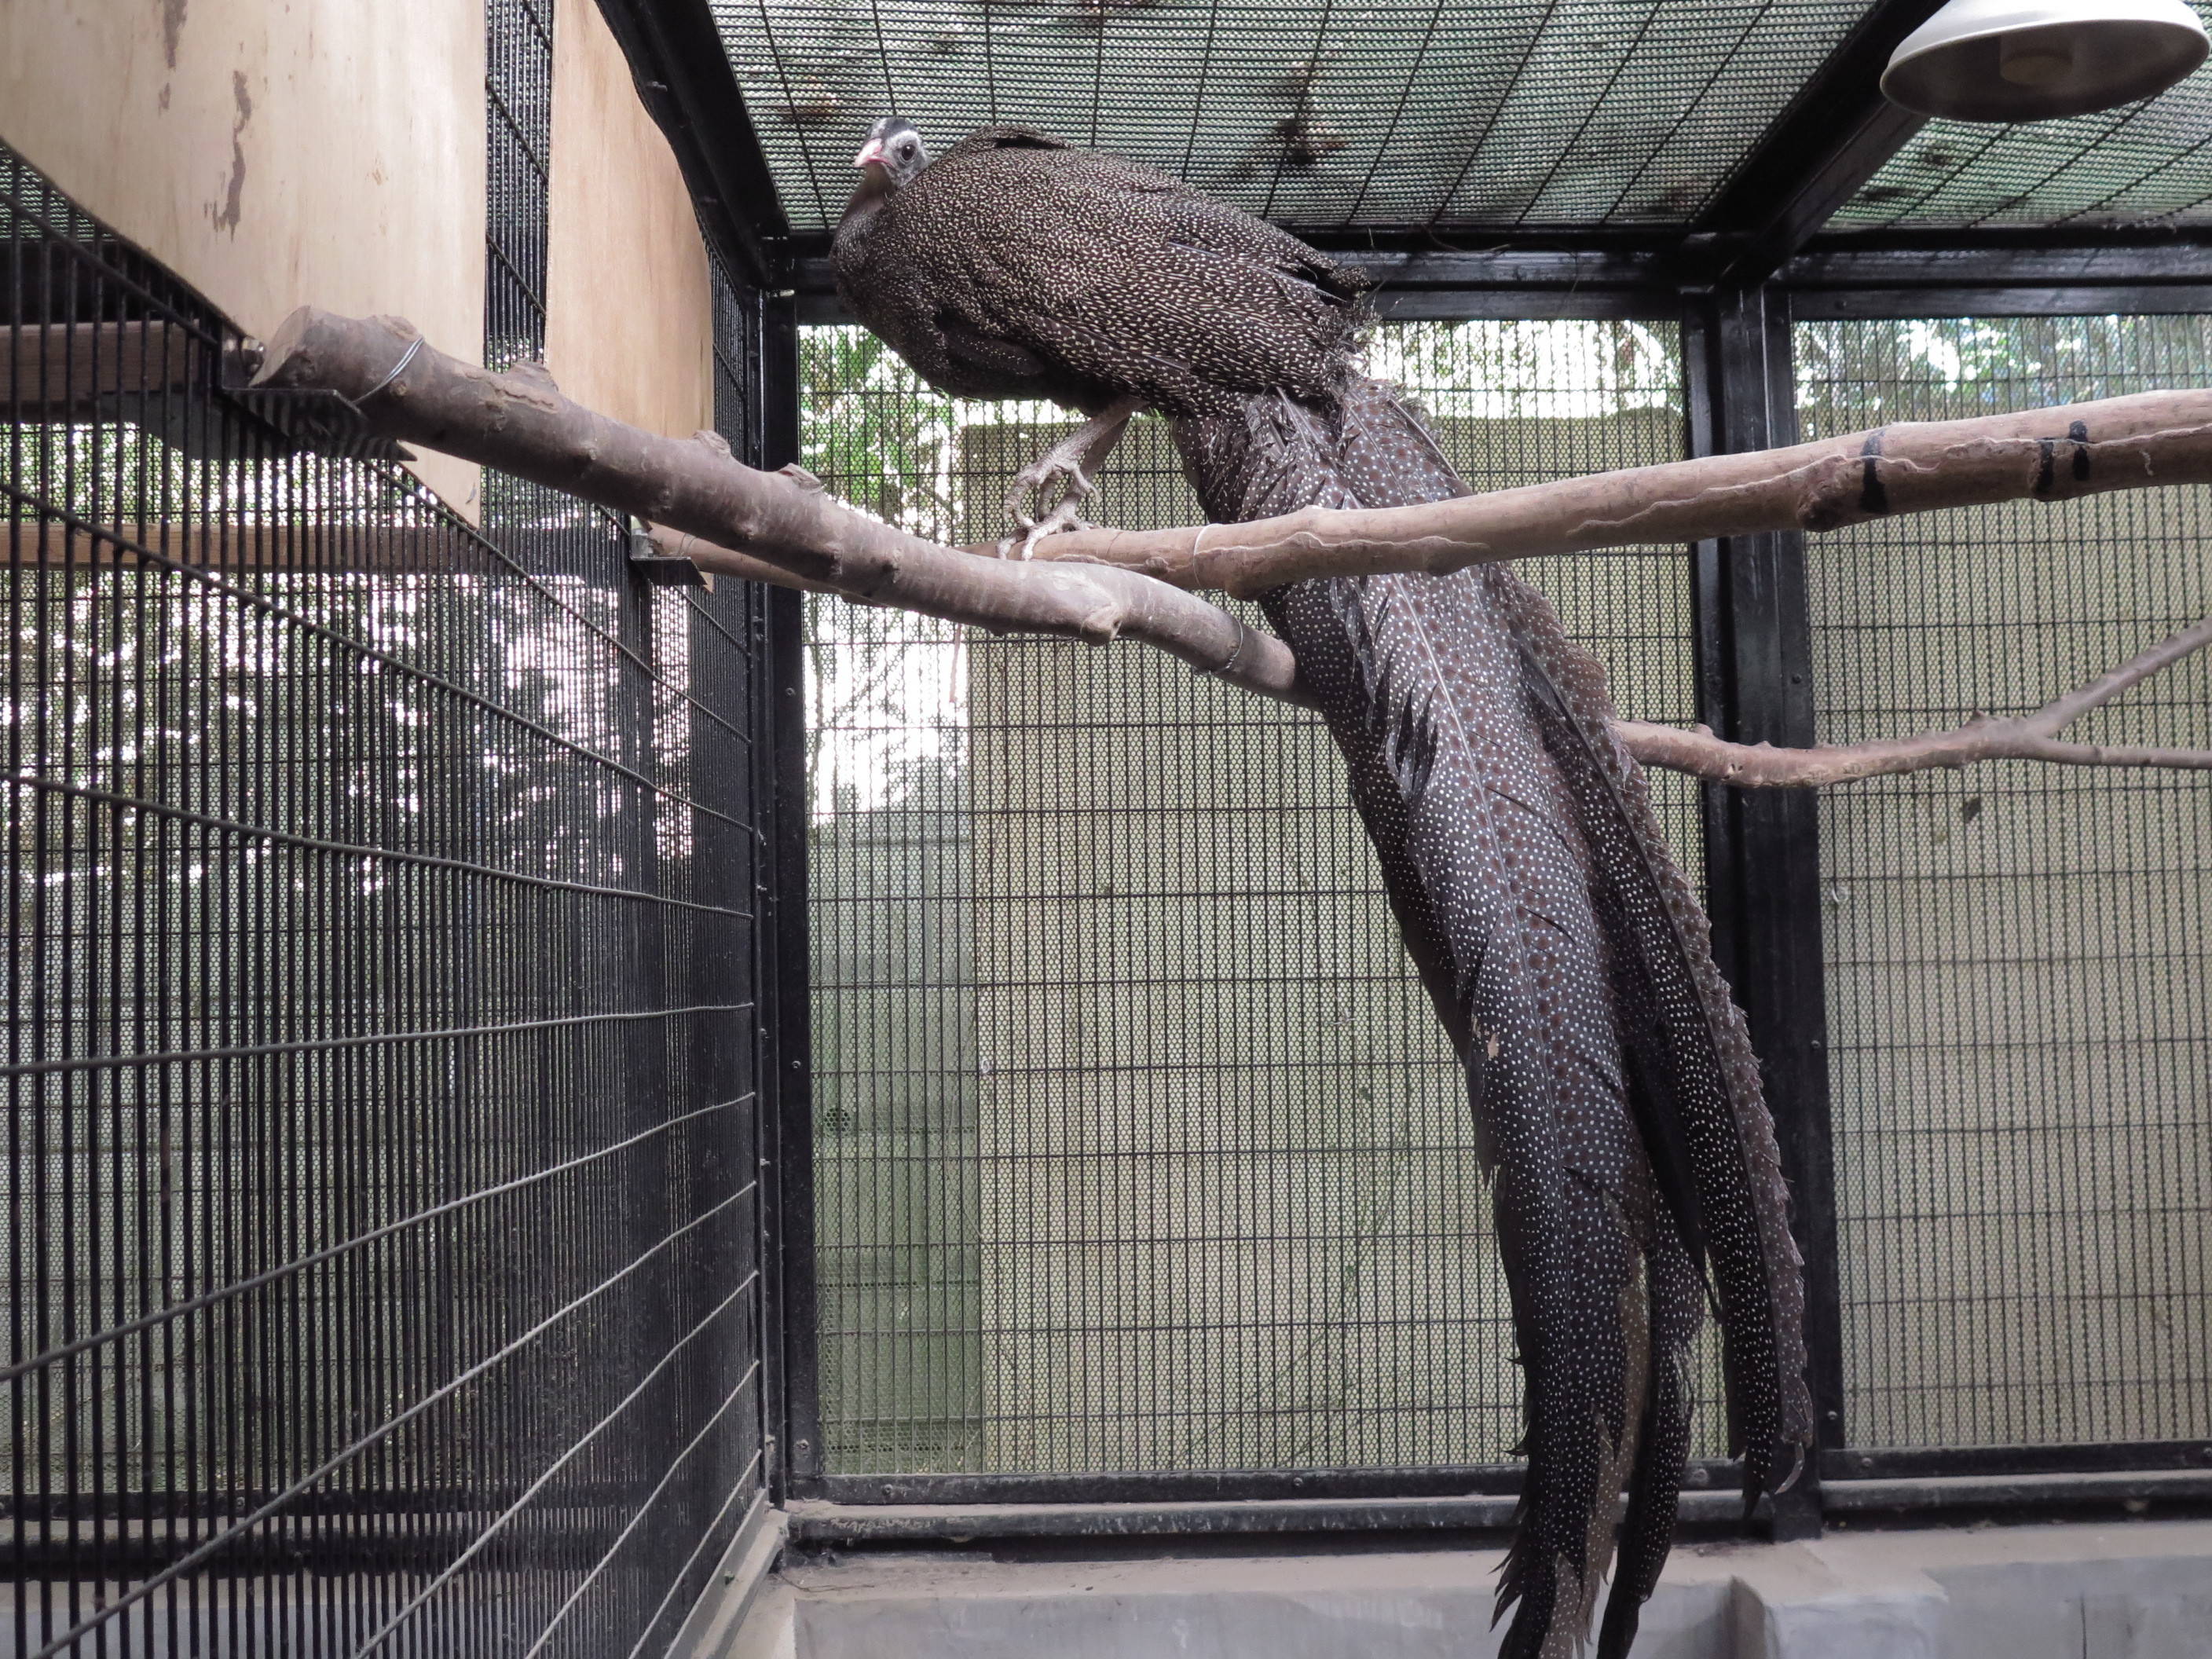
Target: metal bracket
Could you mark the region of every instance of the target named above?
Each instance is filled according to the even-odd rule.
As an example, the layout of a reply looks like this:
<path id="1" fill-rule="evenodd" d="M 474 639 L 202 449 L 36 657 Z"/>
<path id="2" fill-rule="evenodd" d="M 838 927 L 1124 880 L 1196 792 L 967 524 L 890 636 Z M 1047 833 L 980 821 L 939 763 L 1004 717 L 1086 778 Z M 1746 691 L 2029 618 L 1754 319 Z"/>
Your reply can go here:
<path id="1" fill-rule="evenodd" d="M 644 524 L 635 519 L 629 520 L 629 562 L 633 568 L 648 583 L 660 586 L 697 586 L 711 592 L 714 586 L 713 574 L 702 571 L 690 558 L 662 551 Z"/>
<path id="2" fill-rule="evenodd" d="M 336 392 L 252 386 L 252 378 L 260 367 L 263 352 L 259 342 L 248 340 L 223 353 L 218 386 L 222 396 L 275 430 L 298 448 L 343 458 L 403 462 L 416 459 L 414 453 L 375 429 L 358 405 Z"/>

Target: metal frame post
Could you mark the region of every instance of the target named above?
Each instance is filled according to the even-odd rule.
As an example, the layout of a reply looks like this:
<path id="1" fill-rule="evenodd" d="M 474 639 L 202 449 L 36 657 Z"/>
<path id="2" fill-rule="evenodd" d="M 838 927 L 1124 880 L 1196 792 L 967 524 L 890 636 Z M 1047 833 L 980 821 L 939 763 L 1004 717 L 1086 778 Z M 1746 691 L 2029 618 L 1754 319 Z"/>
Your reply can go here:
<path id="1" fill-rule="evenodd" d="M 786 1498 L 818 1492 L 823 1473 L 819 1402 L 811 1079 L 807 841 L 809 822 L 803 594 L 778 588 L 768 595 L 769 708 L 764 714 L 773 784 L 767 880 L 761 896 L 768 966 L 763 979 L 770 1081 L 763 1096 L 770 1128 L 765 1169 L 774 1212 L 769 1225 L 775 1289 L 767 1346 L 775 1358 L 781 1445 L 776 1468 L 776 1495 Z M 799 449 L 798 319 L 792 295 L 769 294 L 761 299 L 761 465 L 771 469 L 798 462 Z"/>
<path id="2" fill-rule="evenodd" d="M 1708 891 L 1717 953 L 1748 1020 L 1793 1196 L 1792 1224 L 1806 1262 L 1807 1333 L 1819 1445 L 1840 1446 L 1845 1432 L 1834 1182 L 1826 1058 L 1818 853 L 1818 801 L 1806 792 L 1705 787 Z M 1790 532 L 1732 538 L 1698 545 L 1694 564 L 1701 718 L 1734 741 L 1802 746 L 1814 740 L 1809 617 L 1802 534 Z M 1796 441 L 1795 398 L 1787 295 L 1771 286 L 1720 291 L 1689 309 L 1685 331 L 1692 453 L 1699 455 L 1771 447 Z M 1816 1460 L 1774 1506 L 1777 1538 L 1818 1535 L 1820 1504 Z"/>

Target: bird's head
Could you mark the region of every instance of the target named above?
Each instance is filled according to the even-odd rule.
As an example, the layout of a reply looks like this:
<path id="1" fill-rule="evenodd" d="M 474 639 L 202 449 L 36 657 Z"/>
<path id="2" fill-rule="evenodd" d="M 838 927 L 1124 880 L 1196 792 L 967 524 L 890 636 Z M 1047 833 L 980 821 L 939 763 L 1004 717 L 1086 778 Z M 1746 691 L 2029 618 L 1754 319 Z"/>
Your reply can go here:
<path id="1" fill-rule="evenodd" d="M 853 165 L 863 172 L 865 182 L 879 182 L 879 188 L 893 189 L 908 181 L 927 165 L 928 158 L 921 135 L 909 121 L 896 115 L 887 115 L 876 121 Z"/>

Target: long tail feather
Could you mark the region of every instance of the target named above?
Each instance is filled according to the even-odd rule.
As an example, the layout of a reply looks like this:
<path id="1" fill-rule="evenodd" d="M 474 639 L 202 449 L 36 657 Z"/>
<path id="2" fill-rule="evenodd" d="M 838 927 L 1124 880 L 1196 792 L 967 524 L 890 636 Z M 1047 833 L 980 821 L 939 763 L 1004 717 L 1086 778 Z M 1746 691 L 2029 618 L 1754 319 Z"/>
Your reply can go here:
<path id="1" fill-rule="evenodd" d="M 1528 1470 L 1515 1541 L 1502 1577 L 1499 1608 L 1518 1607 L 1502 1652 L 1549 1659 L 1585 1639 L 1626 1482 L 1632 1488 L 1621 1567 L 1601 1638 L 1606 1653 L 1623 1653 L 1668 1551 L 1688 1436 L 1687 1353 L 1703 1310 L 1699 1263 L 1709 1261 L 1727 1330 L 1732 1422 L 1756 1490 L 1769 1480 L 1776 1444 L 1808 1439 L 1797 1267 L 1773 1142 L 1741 1024 L 1711 961 L 1703 919 L 1664 846 L 1636 768 L 1611 737 L 1601 674 L 1535 592 L 1502 567 L 1437 577 L 1389 576 L 1300 583 L 1262 598 L 1271 621 L 1291 644 L 1341 750 L 1410 951 L 1468 1067 L 1524 1370 Z M 1393 506 L 1465 492 L 1419 421 L 1383 385 L 1354 376 L 1334 408 L 1255 398 L 1234 414 L 1176 422 L 1186 469 L 1214 519 L 1248 519 L 1308 505 Z"/>
<path id="2" fill-rule="evenodd" d="M 1619 1555 L 1600 1638 L 1597 1659 L 1625 1659 L 1636 1633 L 1642 1605 L 1653 1592 L 1670 1549 L 1681 1480 L 1690 1446 L 1692 1408 L 1687 1356 L 1704 1315 L 1704 1282 L 1678 1237 L 1657 1237 L 1647 1261 L 1651 1316 L 1652 1376 L 1644 1404 L 1639 1451 L 1620 1535 Z"/>

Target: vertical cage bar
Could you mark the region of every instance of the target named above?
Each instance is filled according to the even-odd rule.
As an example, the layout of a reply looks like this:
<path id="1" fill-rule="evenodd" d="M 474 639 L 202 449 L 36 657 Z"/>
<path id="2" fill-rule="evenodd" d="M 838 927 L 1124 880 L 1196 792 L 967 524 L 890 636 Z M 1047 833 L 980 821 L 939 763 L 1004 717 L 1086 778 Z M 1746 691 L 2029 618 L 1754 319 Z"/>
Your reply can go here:
<path id="1" fill-rule="evenodd" d="M 818 1490 L 823 1468 L 819 1379 L 807 846 L 810 822 L 805 651 L 801 595 L 780 588 L 767 595 L 768 651 L 774 704 L 768 718 L 774 776 L 770 908 L 766 923 L 773 949 L 774 1080 L 769 1095 L 775 1139 L 778 1296 L 774 1316 L 780 1327 L 784 1496 L 802 1496 Z M 760 314 L 760 465 L 771 470 L 798 462 L 799 453 L 799 354 L 795 303 L 788 295 L 763 297 Z"/>
<path id="2" fill-rule="evenodd" d="M 1840 1445 L 1844 1432 L 1839 1300 L 1819 897 L 1818 804 L 1802 791 L 1705 789 L 1710 894 L 1718 953 L 1745 1012 L 1761 1066 L 1792 1198 L 1792 1225 L 1805 1260 L 1808 1342 L 1818 1444 Z M 1735 741 L 1802 746 L 1813 741 L 1810 643 L 1802 534 L 1787 532 L 1729 538 L 1698 549 L 1701 686 L 1709 723 Z M 1796 438 L 1786 296 L 1776 288 L 1723 290 L 1692 316 L 1692 376 L 1703 385 L 1692 410 L 1704 428 L 1692 435 L 1699 453 L 1730 453 L 1787 445 Z M 1777 1537 L 1816 1536 L 1820 1527 L 1817 1467 L 1809 1467 L 1798 1484 L 1775 1502 Z"/>

